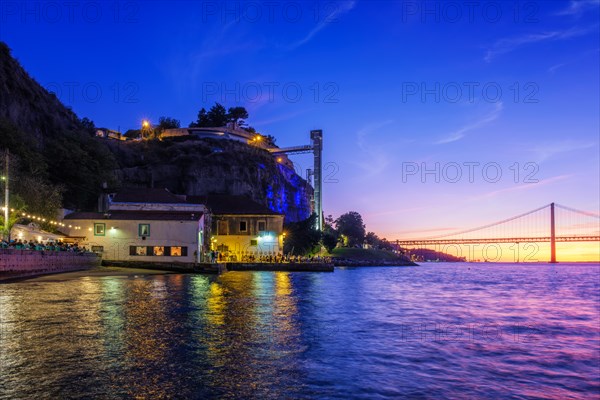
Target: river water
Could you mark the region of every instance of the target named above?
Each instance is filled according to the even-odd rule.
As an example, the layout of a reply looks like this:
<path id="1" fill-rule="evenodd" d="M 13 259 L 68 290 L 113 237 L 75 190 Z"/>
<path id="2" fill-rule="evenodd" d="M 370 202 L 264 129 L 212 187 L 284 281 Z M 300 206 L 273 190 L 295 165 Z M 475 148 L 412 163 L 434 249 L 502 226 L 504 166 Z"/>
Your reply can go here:
<path id="1" fill-rule="evenodd" d="M 0 285 L 0 399 L 116 398 L 423 398 L 587 398 L 600 398 L 600 266 L 596 264 L 510 264 L 438 263 L 412 267 L 337 268 L 334 273 L 232 272 L 218 277 L 186 274 L 61 278 L 59 277 Z"/>

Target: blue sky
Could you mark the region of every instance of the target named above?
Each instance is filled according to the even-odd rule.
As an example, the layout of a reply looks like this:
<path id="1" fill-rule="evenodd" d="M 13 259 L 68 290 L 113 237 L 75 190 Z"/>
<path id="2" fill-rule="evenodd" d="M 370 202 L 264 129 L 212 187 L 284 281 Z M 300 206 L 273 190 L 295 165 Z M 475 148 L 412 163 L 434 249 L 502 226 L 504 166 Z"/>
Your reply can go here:
<path id="1" fill-rule="evenodd" d="M 325 213 L 336 216 L 351 209 L 362 213 L 368 228 L 388 238 L 427 236 L 438 230 L 467 228 L 511 216 L 554 201 L 580 209 L 599 212 L 599 48 L 599 1 L 516 2 L 358 1 L 326 2 L 151 1 L 89 2 L 3 2 L 0 6 L 0 39 L 6 42 L 28 72 L 41 84 L 57 92 L 64 103 L 101 126 L 124 130 L 138 127 L 144 118 L 175 117 L 185 125 L 196 118 L 198 109 L 218 101 L 228 106 L 243 105 L 251 112 L 249 123 L 262 133 L 275 135 L 280 146 L 308 143 L 310 129 L 324 129 L 326 166 Z M 301 171 L 310 166 L 310 156 L 294 157 Z M 433 173 L 421 177 L 423 167 L 434 171 L 439 164 L 439 183 Z"/>

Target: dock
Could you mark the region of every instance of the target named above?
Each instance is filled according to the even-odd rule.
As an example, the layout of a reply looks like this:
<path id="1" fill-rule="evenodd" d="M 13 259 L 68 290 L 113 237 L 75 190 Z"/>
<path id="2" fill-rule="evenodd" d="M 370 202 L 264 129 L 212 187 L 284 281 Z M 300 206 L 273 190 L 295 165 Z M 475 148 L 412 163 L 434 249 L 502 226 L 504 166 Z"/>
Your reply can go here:
<path id="1" fill-rule="evenodd" d="M 186 273 L 220 274 L 232 271 L 269 271 L 274 272 L 278 271 L 289 272 L 334 272 L 334 265 L 329 263 L 245 263 L 235 262 L 213 263 L 154 263 L 139 261 L 115 261 L 103 260 L 101 265 L 128 268 L 132 268 L 158 270 Z"/>

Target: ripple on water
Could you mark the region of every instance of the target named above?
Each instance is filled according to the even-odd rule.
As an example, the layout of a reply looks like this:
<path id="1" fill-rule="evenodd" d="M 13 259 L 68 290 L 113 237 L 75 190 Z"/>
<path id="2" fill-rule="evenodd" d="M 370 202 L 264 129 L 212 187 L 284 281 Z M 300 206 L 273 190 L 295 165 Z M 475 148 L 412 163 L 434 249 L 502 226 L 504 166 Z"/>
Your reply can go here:
<path id="1" fill-rule="evenodd" d="M 0 341 L 0 398 L 207 398 L 469 398 L 592 398 L 600 392 L 599 336 L 600 320 L 599 265 L 487 265 L 441 264 L 411 268 L 366 268 L 338 269 L 334 274 L 279 273 L 229 273 L 221 276 L 167 275 L 105 277 L 4 284 L 0 293 L 1 330 Z"/>

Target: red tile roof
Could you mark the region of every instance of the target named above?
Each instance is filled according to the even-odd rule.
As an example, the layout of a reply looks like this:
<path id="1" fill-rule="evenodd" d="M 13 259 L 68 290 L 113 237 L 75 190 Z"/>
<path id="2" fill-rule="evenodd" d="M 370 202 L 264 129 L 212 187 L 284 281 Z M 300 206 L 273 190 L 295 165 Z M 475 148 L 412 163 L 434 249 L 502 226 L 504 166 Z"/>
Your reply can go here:
<path id="1" fill-rule="evenodd" d="M 206 195 L 204 196 L 188 196 L 187 198 L 189 203 L 204 204 L 209 209 L 211 213 L 218 215 L 283 215 L 272 210 L 267 207 L 260 204 L 249 198 L 244 196 L 224 195 Z"/>
<path id="2" fill-rule="evenodd" d="M 113 210 L 106 213 L 92 212 L 76 212 L 69 214 L 64 217 L 65 220 L 78 220 L 82 219 L 89 220 L 153 220 L 176 221 L 198 221 L 202 216 L 201 212 L 162 211 L 135 211 Z"/>
<path id="3" fill-rule="evenodd" d="M 121 190 L 113 197 L 112 202 L 143 203 L 158 203 L 179 204 L 186 203 L 186 195 L 176 195 L 163 188 L 125 188 Z"/>

